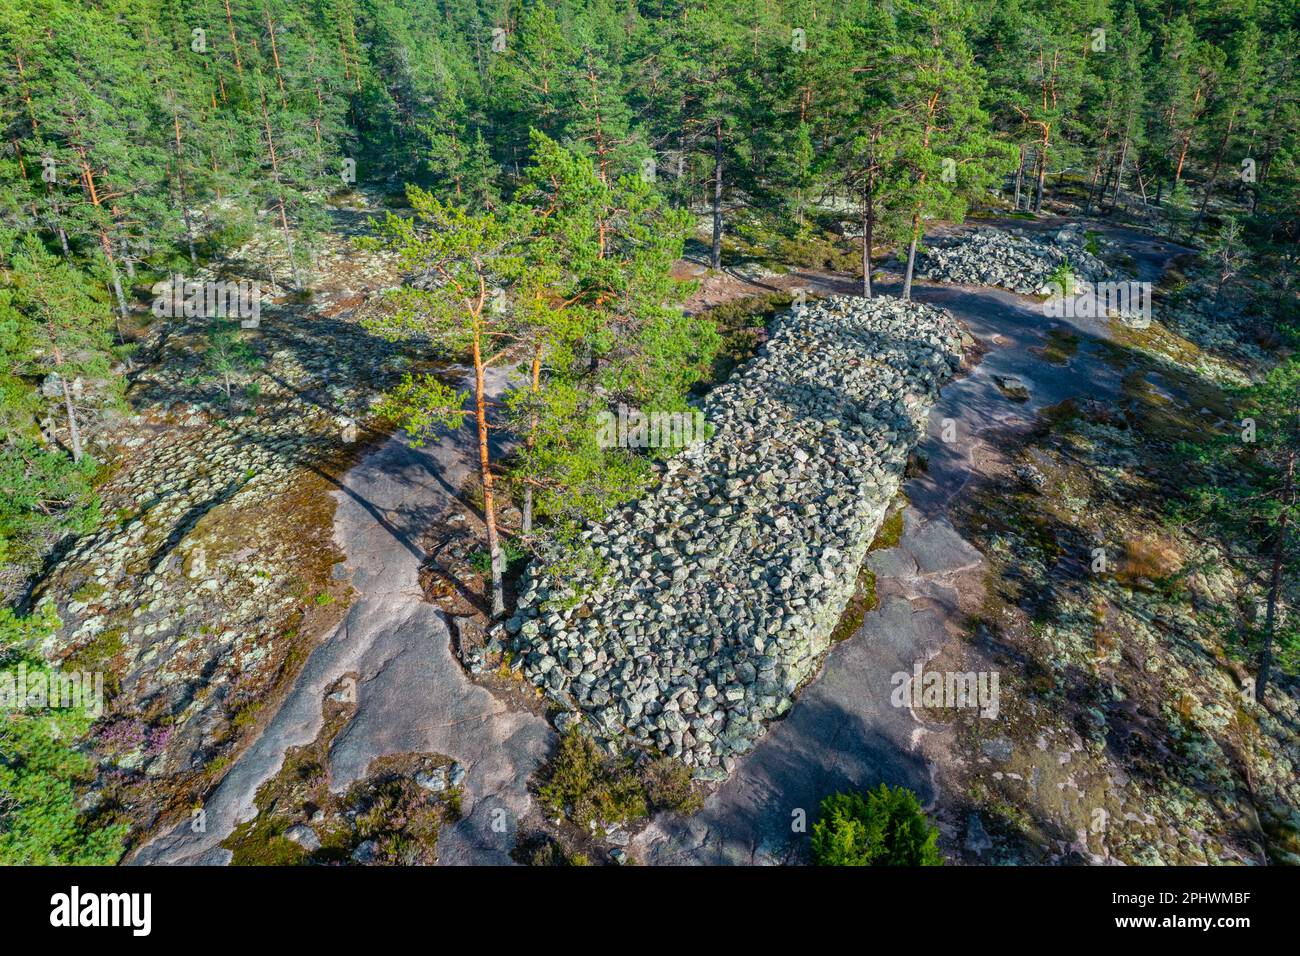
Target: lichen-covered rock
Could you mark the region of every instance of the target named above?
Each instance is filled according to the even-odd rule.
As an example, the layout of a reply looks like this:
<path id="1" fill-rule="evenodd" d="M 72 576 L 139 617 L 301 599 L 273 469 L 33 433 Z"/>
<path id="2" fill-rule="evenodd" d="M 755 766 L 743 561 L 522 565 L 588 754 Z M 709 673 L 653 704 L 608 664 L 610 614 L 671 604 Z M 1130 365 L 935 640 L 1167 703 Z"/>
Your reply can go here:
<path id="1" fill-rule="evenodd" d="M 317 263 L 328 273 L 309 302 L 295 299 L 264 305 L 258 328 L 240 334 L 262 361 L 258 369 L 237 377 L 231 398 L 201 362 L 210 320 L 200 316 L 159 320 L 144 336 L 128 396 L 134 414 L 88 444 L 91 452 L 110 465 L 99 488 L 103 516 L 97 527 L 67 546 L 33 591 L 33 603 L 49 602 L 63 624 L 40 650 L 63 667 L 103 673 L 107 699 L 102 723 L 92 732 L 89 749 L 103 771 L 96 782 L 147 788 L 140 815 L 147 816 L 146 802 L 232 748 L 287 673 L 286 660 L 315 636 L 300 627 L 308 613 L 324 614 L 337 599 L 330 574 L 340 555 L 332 539 L 332 472 L 360 446 L 340 424 L 366 421 L 380 390 L 404 369 L 409 353 L 370 334 L 359 325 L 357 309 L 396 274 L 391 258 L 361 252 L 332 234 Z M 195 270 L 195 279 L 217 278 L 212 270 Z"/>
<path id="2" fill-rule="evenodd" d="M 786 712 L 797 689 L 813 674 L 852 591 L 859 566 L 898 489 L 906 461 L 937 390 L 961 362 L 961 330 L 947 312 L 890 298 L 835 297 L 779 316 L 763 351 L 705 399 L 703 410 L 713 434 L 668 462 L 662 482 L 650 495 L 582 533 L 580 546 L 590 550 L 590 568 L 579 570 L 560 553 L 532 565 L 521 584 L 519 612 L 507 626 L 527 675 L 560 706 L 584 714 L 594 734 L 610 742 L 660 750 L 696 768 L 697 776 L 715 779 L 762 734 L 765 722 Z"/>

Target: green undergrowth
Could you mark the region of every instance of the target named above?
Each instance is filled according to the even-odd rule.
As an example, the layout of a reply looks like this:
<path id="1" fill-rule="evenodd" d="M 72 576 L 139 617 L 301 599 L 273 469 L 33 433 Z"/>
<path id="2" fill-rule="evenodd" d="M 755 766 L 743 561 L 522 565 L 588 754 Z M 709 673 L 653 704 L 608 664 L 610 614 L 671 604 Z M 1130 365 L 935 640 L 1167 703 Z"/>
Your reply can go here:
<path id="1" fill-rule="evenodd" d="M 724 264 L 732 265 L 757 262 L 777 273 L 796 268 L 861 274 L 861 241 L 842 237 L 838 232 L 839 215 L 828 212 L 809 212 L 802 224 L 751 210 L 747 214 L 735 217 L 723 239 Z"/>
<path id="2" fill-rule="evenodd" d="M 662 809 L 686 814 L 695 813 L 702 805 L 702 800 L 691 781 L 690 768 L 666 756 L 647 760 L 637 767 L 631 759 L 610 757 L 577 727 L 572 727 L 562 738 L 555 754 L 539 774 L 536 792 L 543 807 L 579 827 L 590 830 L 593 826 L 628 825 Z"/>
<path id="3" fill-rule="evenodd" d="M 522 840 L 512 853 L 512 857 L 516 862 L 526 866 L 541 867 L 590 866 L 592 861 L 586 852 L 568 847 L 564 842 L 549 834 L 537 832 Z"/>
<path id="4" fill-rule="evenodd" d="M 696 391 L 701 391 L 727 380 L 736 368 L 753 356 L 765 339 L 767 329 L 774 317 L 791 306 L 794 298 L 790 293 L 777 292 L 764 295 L 743 297 L 715 306 L 706 314 L 714 323 L 721 340 L 721 346 L 714 359 L 711 373 L 707 382 L 702 384 Z"/>

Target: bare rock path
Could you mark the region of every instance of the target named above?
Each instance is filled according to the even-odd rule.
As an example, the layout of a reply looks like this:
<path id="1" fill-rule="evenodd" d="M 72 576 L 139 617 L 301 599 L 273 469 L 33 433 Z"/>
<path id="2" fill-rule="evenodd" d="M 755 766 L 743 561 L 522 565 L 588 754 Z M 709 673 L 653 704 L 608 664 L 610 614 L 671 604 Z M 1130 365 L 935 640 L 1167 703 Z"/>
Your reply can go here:
<path id="1" fill-rule="evenodd" d="M 331 787 L 339 792 L 364 775 L 374 759 L 391 753 L 432 752 L 448 756 L 465 767 L 461 820 L 439 835 L 440 862 L 508 864 L 518 822 L 528 812 L 527 780 L 552 747 L 553 732 L 540 717 L 510 710 L 488 691 L 470 681 L 452 654 L 446 616 L 424 600 L 417 577 L 424 553 L 419 543 L 423 532 L 457 507 L 456 495 L 476 461 L 476 436 L 472 421 L 437 444 L 415 449 L 401 436 L 392 436 L 349 471 L 336 493 L 335 540 L 347 556 L 343 569 L 358 595 L 343 622 L 315 648 L 285 702 L 250 748 L 243 752 L 205 803 L 205 828 L 196 833 L 188 820 L 139 850 L 131 863 L 225 864 L 232 855 L 220 845 L 236 827 L 254 817 L 256 790 L 280 770 L 287 749 L 312 742 L 321 730 L 323 694 L 343 675 L 356 674 L 357 712 L 332 743 L 330 755 Z M 489 381 L 493 392 L 504 390 L 506 372 L 494 370 Z"/>

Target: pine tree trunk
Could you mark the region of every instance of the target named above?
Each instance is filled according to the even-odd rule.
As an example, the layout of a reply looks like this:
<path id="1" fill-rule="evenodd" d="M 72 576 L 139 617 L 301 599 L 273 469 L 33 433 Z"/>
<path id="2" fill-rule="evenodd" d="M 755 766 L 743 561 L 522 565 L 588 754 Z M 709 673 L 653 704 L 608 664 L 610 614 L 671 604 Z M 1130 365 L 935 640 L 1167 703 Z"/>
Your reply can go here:
<path id="1" fill-rule="evenodd" d="M 83 455 L 80 433 L 67 376 L 63 369 L 63 359 L 61 349 L 55 344 L 52 351 L 68 418 L 71 445 L 74 462 L 79 463 Z M 47 325 L 52 342 L 54 338 L 54 328 L 52 322 Z"/>
<path id="2" fill-rule="evenodd" d="M 281 225 L 286 244 L 290 267 L 293 278 L 295 292 L 301 291 L 302 286 L 296 262 L 295 252 L 290 228 L 287 219 L 286 207 L 280 185 L 279 165 L 266 103 L 265 91 L 260 89 L 259 81 L 260 102 L 268 148 L 268 153 L 276 186 Z"/>
<path id="3" fill-rule="evenodd" d="M 1117 206 L 1122 186 L 1122 181 L 1127 158 L 1129 140 L 1126 135 L 1122 147 L 1114 187 L 1111 200 L 1111 207 L 1113 211 Z"/>
<path id="4" fill-rule="evenodd" d="M 66 411 L 68 418 L 73 458 L 74 462 L 80 463 L 83 453 L 80 432 L 71 395 L 71 390 L 65 376 L 60 373 L 60 383 L 63 393 Z"/>
<path id="5" fill-rule="evenodd" d="M 99 233 L 102 248 L 110 269 L 113 288 L 117 301 L 120 318 L 124 321 L 128 318 L 128 310 L 121 284 L 113 249 L 113 245 L 106 231 L 101 226 Z M 82 146 L 75 146 L 79 155 L 82 174 L 82 181 L 87 195 L 93 206 L 101 207 L 102 203 L 95 180 L 94 172 L 90 165 L 86 149 Z M 119 322 L 119 337 L 121 333 L 121 327 Z"/>
<path id="6" fill-rule="evenodd" d="M 66 231 L 62 223 L 60 208 L 57 199 L 51 187 L 47 183 L 47 195 L 51 211 L 53 224 L 59 240 L 63 257 L 66 261 L 71 258 L 70 249 Z"/>
<path id="7" fill-rule="evenodd" d="M 904 301 L 910 301 L 915 261 L 919 235 L 919 216 L 914 215 L 911 240 L 909 244 L 902 297 Z"/>
<path id="8" fill-rule="evenodd" d="M 1038 158 L 1037 185 L 1033 211 L 1036 214 L 1040 213 L 1044 194 L 1046 172 L 1049 143 L 1045 134 L 1043 145 Z"/>
<path id="9" fill-rule="evenodd" d="M 1210 176 L 1206 184 L 1202 202 L 1192 229 L 1193 236 L 1199 232 L 1207 211 L 1210 199 L 1217 182 L 1217 178 L 1221 169 L 1223 159 L 1235 126 L 1237 115 L 1234 109 L 1220 144 Z"/>
<path id="10" fill-rule="evenodd" d="M 1085 217 L 1090 215 L 1094 201 L 1097 183 L 1100 173 L 1100 167 L 1101 161 L 1099 156 L 1097 161 L 1094 165 L 1084 212 Z"/>
<path id="11" fill-rule="evenodd" d="M 293 287 L 295 292 L 301 291 L 303 287 L 296 260 L 296 255 L 291 230 L 287 221 L 287 217 L 283 195 L 279 201 L 279 210 L 282 229 L 286 245 L 290 268 L 293 279 Z"/>
<path id="12" fill-rule="evenodd" d="M 722 175 L 723 142 L 722 135 L 722 121 L 719 117 L 715 123 L 714 173 L 713 194 L 713 228 L 711 254 L 711 268 L 717 270 L 721 268 L 722 210 L 722 194 L 723 190 Z"/>
<path id="13" fill-rule="evenodd" d="M 242 64 L 239 51 L 229 0 L 223 0 L 224 4 L 225 10 L 237 73 L 242 76 Z"/>
<path id="14" fill-rule="evenodd" d="M 530 534 L 532 529 L 533 507 L 533 489 L 531 483 L 525 482 L 524 497 L 521 522 L 521 533 L 526 536 Z M 539 392 L 540 380 L 541 353 L 539 348 L 534 353 L 531 372 L 531 388 L 535 404 Z M 540 424 L 535 405 L 530 417 L 529 434 L 526 445 L 530 452 L 535 446 L 537 429 Z"/>
<path id="15" fill-rule="evenodd" d="M 1019 145 L 1019 160 L 1015 179 L 1014 194 L 1014 208 L 1016 212 L 1020 211 L 1020 206 L 1022 187 L 1025 156 L 1025 148 L 1023 144 Z"/>
<path id="16" fill-rule="evenodd" d="M 193 226 L 183 185 L 182 182 L 179 192 L 185 226 L 188 251 L 192 265 L 198 267 L 198 260 L 195 246 Z"/>
<path id="17" fill-rule="evenodd" d="M 278 45 L 277 45 L 275 28 L 270 16 L 269 9 L 264 6 L 264 14 L 273 55 L 273 61 L 278 87 L 283 97 L 285 90 L 281 72 L 281 63 L 278 54 Z"/>
<path id="18" fill-rule="evenodd" d="M 103 242 L 106 252 L 106 257 L 110 268 L 111 282 L 117 303 L 121 320 L 125 321 L 128 317 L 128 308 L 116 262 L 111 252 L 107 251 L 109 247 L 107 236 L 103 235 Z M 119 326 L 119 333 L 122 331 Z"/>
<path id="19" fill-rule="evenodd" d="M 863 199 L 863 241 L 862 264 L 863 272 L 862 293 L 865 298 L 872 298 L 871 273 L 871 265 L 874 219 L 874 176 L 869 173 L 867 179 Z"/>
<path id="20" fill-rule="evenodd" d="M 481 481 L 483 488 L 484 519 L 491 559 L 491 619 L 495 620 L 504 614 L 503 557 L 499 541 L 496 521 L 489 453 L 484 370 L 480 343 L 481 335 L 476 325 L 473 340 L 473 357 L 475 376 L 475 399 Z"/>

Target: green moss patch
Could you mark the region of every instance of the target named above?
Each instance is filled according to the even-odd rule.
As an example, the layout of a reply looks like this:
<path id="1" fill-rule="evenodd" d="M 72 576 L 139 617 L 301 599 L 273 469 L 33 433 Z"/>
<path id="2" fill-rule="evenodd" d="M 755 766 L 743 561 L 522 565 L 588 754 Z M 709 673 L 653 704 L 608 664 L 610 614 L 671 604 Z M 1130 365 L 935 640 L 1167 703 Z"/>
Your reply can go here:
<path id="1" fill-rule="evenodd" d="M 1064 366 L 1077 353 L 1080 342 L 1079 336 L 1065 329 L 1053 328 L 1048 331 L 1046 344 L 1039 350 L 1045 361 L 1053 365 Z"/>
<path id="2" fill-rule="evenodd" d="M 64 658 L 60 666 L 66 672 L 103 673 L 105 694 L 110 698 L 117 696 L 121 689 L 121 675 L 125 671 L 126 631 L 121 627 L 111 627 L 100 632 L 89 641 Z"/>
<path id="3" fill-rule="evenodd" d="M 904 529 L 904 508 L 896 505 L 887 516 L 869 547 L 870 552 L 896 547 L 901 539 Z"/>
<path id="4" fill-rule="evenodd" d="M 838 643 L 849 638 L 858 631 L 866 615 L 877 607 L 879 603 L 876 591 L 877 578 L 874 572 L 864 565 L 859 572 L 856 588 L 845 609 L 831 634 L 830 639 L 832 643 Z"/>

